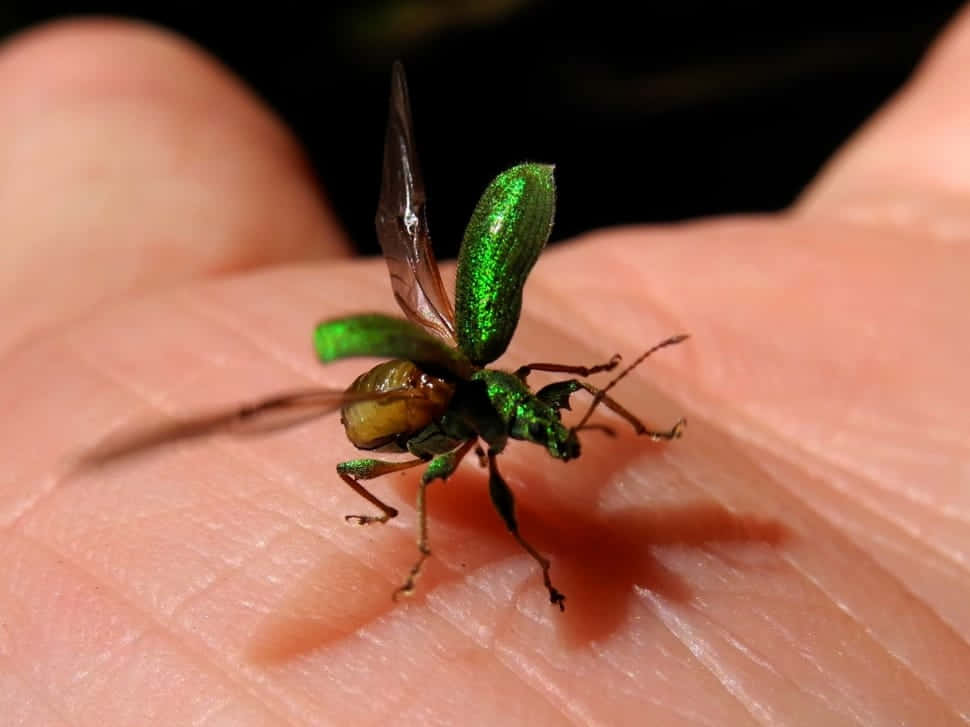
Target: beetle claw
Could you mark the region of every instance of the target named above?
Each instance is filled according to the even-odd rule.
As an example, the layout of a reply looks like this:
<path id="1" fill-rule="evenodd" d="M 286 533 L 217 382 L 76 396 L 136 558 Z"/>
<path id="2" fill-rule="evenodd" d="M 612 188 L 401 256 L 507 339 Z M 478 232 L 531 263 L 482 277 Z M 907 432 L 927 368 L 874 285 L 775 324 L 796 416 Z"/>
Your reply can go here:
<path id="1" fill-rule="evenodd" d="M 344 520 L 348 523 L 358 525 L 367 525 L 375 522 L 382 523 L 386 523 L 391 516 L 387 515 L 378 516 L 356 515 L 346 515 Z"/>
<path id="2" fill-rule="evenodd" d="M 551 603 L 558 606 L 561 612 L 565 611 L 564 603 L 566 596 L 550 585 L 549 590 Z"/>

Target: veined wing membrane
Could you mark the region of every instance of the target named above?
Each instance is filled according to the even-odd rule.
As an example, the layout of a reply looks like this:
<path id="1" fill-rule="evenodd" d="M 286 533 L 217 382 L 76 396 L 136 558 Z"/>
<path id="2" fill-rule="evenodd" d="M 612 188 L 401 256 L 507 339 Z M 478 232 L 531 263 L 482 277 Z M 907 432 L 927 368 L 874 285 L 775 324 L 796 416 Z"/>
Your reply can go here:
<path id="1" fill-rule="evenodd" d="M 298 425 L 333 412 L 346 404 L 362 401 L 393 401 L 418 396 L 419 392 L 407 389 L 399 389 L 383 392 L 354 392 L 326 389 L 313 389 L 284 393 L 245 405 L 207 412 L 188 417 L 150 423 L 133 427 L 109 436 L 104 440 L 75 459 L 72 469 L 79 470 L 94 468 L 149 451 L 154 448 L 179 441 L 223 433 L 242 435 L 266 433 Z"/>
<path id="2" fill-rule="evenodd" d="M 393 64 L 389 115 L 385 144 L 381 192 L 376 219 L 377 236 L 389 269 L 394 295 L 407 318 L 450 342 L 454 340 L 454 309 L 442 282 L 433 251 L 425 212 L 426 194 L 414 144 L 409 97 L 403 67 L 399 61 Z"/>

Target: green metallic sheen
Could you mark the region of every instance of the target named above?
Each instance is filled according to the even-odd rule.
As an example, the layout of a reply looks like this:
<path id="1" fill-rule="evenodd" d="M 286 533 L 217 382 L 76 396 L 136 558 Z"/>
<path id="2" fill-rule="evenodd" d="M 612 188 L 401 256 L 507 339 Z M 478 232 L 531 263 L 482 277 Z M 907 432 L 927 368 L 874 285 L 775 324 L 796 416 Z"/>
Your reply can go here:
<path id="1" fill-rule="evenodd" d="M 568 396 L 558 399 L 559 407 L 546 403 L 533 394 L 526 383 L 513 374 L 499 370 L 483 369 L 472 375 L 471 381 L 484 383 L 488 400 L 501 421 L 505 434 L 514 439 L 534 442 L 546 447 L 552 457 L 566 461 L 578 457 L 581 452 L 577 434 L 562 424 L 559 408 L 568 404 Z"/>
<path id="2" fill-rule="evenodd" d="M 404 359 L 415 363 L 430 374 L 449 374 L 454 377 L 467 378 L 474 369 L 462 353 L 449 346 L 440 339 L 411 322 L 379 314 L 361 314 L 352 316 L 328 320 L 317 325 L 314 334 L 314 344 L 318 357 L 325 363 L 348 357 L 361 356 Z"/>
<path id="3" fill-rule="evenodd" d="M 575 380 L 567 380 L 565 381 L 555 382 L 544 387 L 535 394 L 538 399 L 556 409 L 560 409 L 571 410 L 570 401 L 571 394 L 575 393 L 583 387 Z"/>
<path id="4" fill-rule="evenodd" d="M 342 473 L 354 476 L 363 477 L 367 477 L 374 468 L 375 464 L 381 464 L 380 460 L 376 460 L 371 458 L 358 459 L 350 460 L 338 463 L 337 468 L 338 473 Z"/>
<path id="5" fill-rule="evenodd" d="M 431 461 L 422 476 L 422 481 L 426 484 L 431 482 L 436 479 L 447 480 L 454 472 L 460 463 L 462 458 L 457 450 L 434 457 Z"/>
<path id="6" fill-rule="evenodd" d="M 517 326 L 522 304 L 522 293 L 526 280 L 550 234 L 555 208 L 555 186 L 552 165 L 526 163 L 514 167 L 498 175 L 485 190 L 466 229 L 459 256 L 456 284 L 456 336 L 459 347 L 475 365 L 484 365 L 495 360 L 506 350 Z"/>

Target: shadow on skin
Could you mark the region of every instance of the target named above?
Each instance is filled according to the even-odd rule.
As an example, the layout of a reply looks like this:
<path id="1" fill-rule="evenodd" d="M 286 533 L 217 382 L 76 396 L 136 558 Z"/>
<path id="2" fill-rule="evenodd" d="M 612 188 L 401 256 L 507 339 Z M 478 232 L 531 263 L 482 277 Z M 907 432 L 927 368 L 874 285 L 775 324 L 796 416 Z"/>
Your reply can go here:
<path id="1" fill-rule="evenodd" d="M 635 464 L 662 471 L 666 465 L 656 461 L 668 447 L 683 447 L 700 440 L 701 428 L 688 429 L 685 440 L 668 444 L 649 442 L 623 430 L 615 419 L 609 423 L 620 428 L 620 437 L 611 440 L 592 433 L 584 437 L 584 457 L 566 464 L 552 460 L 538 446 L 514 443 L 526 457 L 498 458 L 501 471 L 515 492 L 521 535 L 552 561 L 551 580 L 567 597 L 565 615 L 549 605 L 561 638 L 576 646 L 607 638 L 624 625 L 635 602 L 634 588 L 646 589 L 671 602 L 684 603 L 694 596 L 688 584 L 651 551 L 656 546 L 702 547 L 727 542 L 779 544 L 788 534 L 779 522 L 733 513 L 720 505 L 694 501 L 680 505 L 636 506 L 607 512 L 600 504 L 601 490 Z M 404 604 L 391 602 L 390 594 L 401 585 L 417 555 L 412 514 L 410 527 L 365 526 L 356 532 L 382 561 L 376 569 L 351 553 L 333 552 L 311 573 L 292 585 L 257 627 L 245 650 L 250 660 L 266 663 L 280 662 L 337 642 Z M 413 599 L 419 603 L 442 585 L 464 582 L 467 574 L 512 557 L 528 557 L 505 529 L 488 496 L 487 472 L 466 466 L 447 482 L 435 482 L 428 492 L 430 537 L 433 557 L 426 562 Z M 230 407 L 209 417 L 161 424 L 153 428 L 123 432 L 80 458 L 80 469 L 100 467 L 181 439 L 229 429 L 239 418 L 239 407 Z M 414 502 L 420 468 L 368 482 L 367 486 L 391 505 Z M 516 590 L 536 589 L 545 594 L 537 564 Z M 321 487 L 344 487 L 331 467 L 319 474 Z M 577 343 L 577 361 L 600 362 Z M 586 399 L 577 397 L 570 420 L 584 411 Z M 282 428 L 298 422 L 285 418 L 267 429 Z M 351 514 L 369 511 L 366 502 Z M 258 433 L 243 428 L 236 433 Z M 524 490 L 516 484 L 534 485 Z"/>
<path id="2" fill-rule="evenodd" d="M 623 625 L 634 602 L 634 586 L 647 589 L 668 601 L 685 602 L 694 595 L 687 583 L 651 553 L 652 546 L 698 547 L 727 542 L 779 544 L 788 537 L 784 526 L 776 521 L 733 513 L 720 505 L 699 503 L 658 507 L 642 506 L 607 513 L 595 505 L 601 486 L 588 487 L 589 506 L 550 498 L 539 501 L 537 491 L 517 492 L 517 511 L 522 535 L 552 560 L 551 580 L 567 597 L 565 614 L 548 605 L 564 642 L 576 646 L 607 638 Z M 349 557 L 344 565 L 357 587 L 350 594 L 343 588 L 336 599 L 326 586 L 335 579 L 333 559 L 318 568 L 264 622 L 246 652 L 255 662 L 280 662 L 345 638 L 392 609 L 405 607 L 406 598 L 395 604 L 389 596 L 398 583 L 389 583 L 385 570 L 379 573 Z M 465 467 L 445 483 L 435 482 L 429 491 L 429 529 L 433 556 L 427 561 L 412 599 L 419 603 L 441 585 L 465 580 L 465 574 L 510 557 L 526 556 L 505 528 L 488 497 L 486 471 Z M 417 554 L 412 528 L 385 528 L 373 524 L 374 534 L 361 529 L 361 537 L 372 538 L 403 578 Z M 625 436 L 620 440 L 599 445 L 610 452 L 611 469 L 617 472 L 658 445 Z M 611 480 L 610 471 L 603 472 L 601 461 L 575 461 L 540 476 L 549 479 L 560 471 L 571 480 L 605 484 Z M 414 470 L 389 479 L 388 485 L 399 492 L 388 502 L 414 502 L 418 474 Z M 518 590 L 537 589 L 545 593 L 537 565 Z M 529 477 L 521 468 L 506 465 L 502 471 L 513 486 Z"/>

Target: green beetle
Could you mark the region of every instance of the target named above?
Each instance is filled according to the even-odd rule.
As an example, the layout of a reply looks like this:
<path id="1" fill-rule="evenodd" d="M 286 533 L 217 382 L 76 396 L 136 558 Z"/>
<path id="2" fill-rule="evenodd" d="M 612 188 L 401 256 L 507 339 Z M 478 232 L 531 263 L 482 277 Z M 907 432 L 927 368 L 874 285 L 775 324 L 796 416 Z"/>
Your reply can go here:
<path id="1" fill-rule="evenodd" d="M 490 497 L 510 533 L 540 565 L 551 603 L 563 610 L 565 597 L 550 581 L 550 562 L 519 533 L 513 495 L 497 469 L 496 459 L 511 438 L 540 444 L 556 459 L 567 461 L 580 456 L 579 430 L 610 428 L 586 423 L 595 408 L 601 403 L 628 421 L 638 433 L 659 441 L 680 437 L 686 422 L 683 418 L 667 431 L 648 430 L 636 417 L 607 395 L 607 391 L 655 350 L 683 341 L 687 335 L 672 336 L 646 351 L 602 389 L 574 377 L 532 391 L 526 383 L 530 371 L 562 372 L 583 378 L 618 367 L 618 354 L 607 363 L 590 367 L 534 363 L 509 372 L 484 367 L 505 352 L 517 327 L 525 282 L 550 234 L 556 202 L 552 165 L 524 163 L 499 174 L 480 198 L 465 232 L 459 256 L 454 309 L 445 290 L 433 255 L 425 213 L 425 194 L 413 138 L 410 107 L 403 67 L 394 63 L 381 192 L 376 220 L 377 234 L 388 265 L 394 295 L 408 321 L 373 312 L 328 320 L 318 324 L 313 338 L 317 354 L 323 363 L 357 355 L 390 359 L 359 376 L 346 391 L 314 390 L 283 394 L 248 405 L 111 438 L 82 459 L 88 466 L 173 440 L 219 432 L 263 431 L 292 425 L 340 409 L 348 439 L 359 449 L 407 452 L 413 457 L 401 462 L 367 458 L 338 463 L 337 472 L 344 482 L 379 510 L 380 515 L 347 515 L 346 521 L 361 524 L 387 521 L 399 513 L 365 488 L 360 482 L 423 464 L 417 499 L 419 556 L 403 584 L 392 595 L 410 594 L 429 551 L 425 492 L 431 481 L 448 478 L 479 441 L 478 456 L 488 468 Z M 583 388 L 593 396 L 592 403 L 577 425 L 567 427 L 561 420 L 561 409 L 569 409 L 569 396 Z"/>

